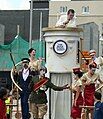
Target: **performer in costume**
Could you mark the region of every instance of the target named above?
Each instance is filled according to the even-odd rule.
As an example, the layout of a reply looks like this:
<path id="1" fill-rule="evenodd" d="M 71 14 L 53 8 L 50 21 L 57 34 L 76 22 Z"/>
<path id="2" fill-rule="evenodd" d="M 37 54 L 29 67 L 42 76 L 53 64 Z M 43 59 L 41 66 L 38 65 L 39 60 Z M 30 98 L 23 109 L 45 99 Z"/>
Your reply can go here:
<path id="1" fill-rule="evenodd" d="M 103 57 L 99 56 L 100 57 L 96 57 L 96 51 L 94 50 L 90 50 L 89 53 L 91 57 L 92 61 L 90 62 L 95 62 L 97 65 L 96 73 L 99 73 L 100 77 L 100 78 L 103 82 Z M 103 88 L 101 88 L 101 93 L 103 93 Z M 99 84 L 101 83 L 97 82 L 98 83 L 98 87 L 101 85 Z"/>
<path id="2" fill-rule="evenodd" d="M 101 84 L 102 82 L 100 79 L 100 77 L 98 73 L 95 73 L 97 65 L 94 61 L 93 63 L 89 64 L 88 72 L 83 75 L 82 78 L 81 78 L 84 89 L 84 105 L 87 106 L 94 106 L 94 95 L 97 82 L 98 80 Z M 93 118 L 93 109 L 90 110 L 91 115 L 91 119 Z"/>
<path id="3" fill-rule="evenodd" d="M 32 71 L 34 71 L 38 72 L 40 69 L 42 61 L 42 59 L 36 59 L 35 54 L 36 56 L 36 50 L 32 48 L 31 47 L 28 51 L 30 62 L 29 61 L 29 66 Z M 31 101 L 30 104 L 30 110 L 32 106 L 32 105 Z M 36 77 L 31 77 L 34 78 Z"/>
<path id="4" fill-rule="evenodd" d="M 69 88 L 74 94 L 74 100 L 71 112 L 71 117 L 74 119 L 81 119 L 81 114 L 82 108 L 78 107 L 81 105 L 82 107 L 83 103 L 82 88 L 82 83 L 80 79 L 82 77 L 83 73 L 83 72 L 80 71 L 80 68 L 75 68 L 74 70 L 73 68 L 73 72 L 75 75 L 75 80 L 72 85 L 72 86 L 69 87 Z"/>
<path id="5" fill-rule="evenodd" d="M 30 57 L 29 59 L 30 59 L 29 65 L 30 69 L 34 71 L 38 71 L 39 70 L 41 66 L 42 58 L 38 60 L 35 58 L 36 50 L 32 48 L 31 47 L 28 51 L 28 53 Z"/>
<path id="6" fill-rule="evenodd" d="M 63 91 L 63 89 L 67 89 L 68 88 L 67 85 L 61 87 L 57 86 L 56 86 L 52 83 L 51 82 L 49 78 L 45 77 L 45 72 L 46 74 L 47 70 L 45 67 L 42 67 L 40 70 L 40 75 L 36 76 L 35 77 L 31 82 L 29 88 L 30 86 L 31 92 L 30 99 L 30 103 L 32 103 L 31 108 L 31 110 L 33 114 L 34 119 L 43 119 L 44 116 L 47 112 L 47 96 L 45 92 L 48 88 L 51 88 L 56 91 Z"/>
<path id="7" fill-rule="evenodd" d="M 103 65 L 103 58 L 101 56 L 97 57 L 96 56 L 96 51 L 95 50 L 91 50 L 90 49 L 89 54 L 91 57 L 91 63 L 95 62 L 97 65 L 97 67 L 96 72 L 100 74 L 101 75 L 100 71 L 101 73 L 101 69 Z M 103 77 L 103 72 L 102 74 L 102 79 Z"/>
<path id="8" fill-rule="evenodd" d="M 8 96 L 7 89 L 6 89 L 2 87 L 0 89 L 0 119 L 7 119 L 6 111 L 6 107 L 5 100 L 6 100 Z"/>
<path id="9" fill-rule="evenodd" d="M 29 65 L 30 60 L 28 58 L 24 58 L 20 61 L 22 61 L 23 68 L 17 73 L 19 74 L 15 74 L 18 76 L 16 76 L 18 80 L 18 84 L 22 89 L 22 91 L 20 91 L 21 102 L 22 114 L 22 119 L 29 119 L 30 114 L 29 116 L 29 110 L 28 99 L 30 94 L 29 85 L 30 81 L 31 81 L 33 76 L 37 74 L 37 72 L 33 71 L 30 70 Z"/>

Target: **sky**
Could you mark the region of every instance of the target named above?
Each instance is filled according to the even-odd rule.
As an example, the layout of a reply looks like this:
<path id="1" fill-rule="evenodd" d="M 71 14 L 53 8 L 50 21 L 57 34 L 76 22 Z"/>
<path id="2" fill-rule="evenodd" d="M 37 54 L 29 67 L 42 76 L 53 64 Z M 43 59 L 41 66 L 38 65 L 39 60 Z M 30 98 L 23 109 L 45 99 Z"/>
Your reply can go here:
<path id="1" fill-rule="evenodd" d="M 30 9 L 30 5 L 29 1 L 31 0 L 0 0 L 0 10 L 17 10 Z M 51 0 L 53 1 L 57 1 L 58 0 Z M 63 1 L 64 0 L 60 0 L 58 1 Z M 67 0 L 69 1 L 71 0 Z"/>
<path id="2" fill-rule="evenodd" d="M 30 4 L 29 1 L 31 0 L 0 0 L 0 10 L 16 10 L 29 9 L 30 8 Z"/>

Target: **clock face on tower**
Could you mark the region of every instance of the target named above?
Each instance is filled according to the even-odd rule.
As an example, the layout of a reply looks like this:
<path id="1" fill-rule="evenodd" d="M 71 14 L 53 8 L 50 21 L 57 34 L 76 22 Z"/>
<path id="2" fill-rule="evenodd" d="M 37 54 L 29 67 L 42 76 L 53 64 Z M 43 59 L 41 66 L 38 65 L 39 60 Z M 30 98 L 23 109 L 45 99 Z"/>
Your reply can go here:
<path id="1" fill-rule="evenodd" d="M 63 54 L 67 51 L 68 47 L 67 43 L 65 41 L 61 40 L 57 40 L 53 45 L 53 49 L 55 53 L 63 55 L 61 54 Z"/>

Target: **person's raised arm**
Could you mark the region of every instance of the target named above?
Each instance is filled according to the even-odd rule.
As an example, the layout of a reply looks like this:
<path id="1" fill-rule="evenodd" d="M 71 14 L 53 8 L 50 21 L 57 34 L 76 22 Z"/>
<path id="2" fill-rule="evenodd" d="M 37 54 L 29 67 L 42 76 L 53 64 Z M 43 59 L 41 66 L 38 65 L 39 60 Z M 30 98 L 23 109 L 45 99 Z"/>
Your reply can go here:
<path id="1" fill-rule="evenodd" d="M 68 84 L 67 84 L 63 86 L 57 86 L 53 84 L 50 80 L 51 79 L 47 79 L 49 80 L 47 84 L 47 87 L 52 89 L 56 91 L 63 91 L 64 89 L 68 89 Z"/>

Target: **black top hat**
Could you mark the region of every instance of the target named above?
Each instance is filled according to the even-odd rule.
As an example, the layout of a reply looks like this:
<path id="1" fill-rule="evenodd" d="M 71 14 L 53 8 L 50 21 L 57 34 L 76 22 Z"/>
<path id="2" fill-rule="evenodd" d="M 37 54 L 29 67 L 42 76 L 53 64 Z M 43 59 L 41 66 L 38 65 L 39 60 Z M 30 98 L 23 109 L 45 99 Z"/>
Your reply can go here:
<path id="1" fill-rule="evenodd" d="M 24 62 L 28 62 L 29 64 L 30 60 L 29 58 L 22 58 L 21 61 Z"/>

